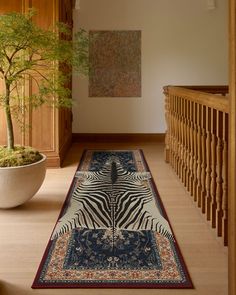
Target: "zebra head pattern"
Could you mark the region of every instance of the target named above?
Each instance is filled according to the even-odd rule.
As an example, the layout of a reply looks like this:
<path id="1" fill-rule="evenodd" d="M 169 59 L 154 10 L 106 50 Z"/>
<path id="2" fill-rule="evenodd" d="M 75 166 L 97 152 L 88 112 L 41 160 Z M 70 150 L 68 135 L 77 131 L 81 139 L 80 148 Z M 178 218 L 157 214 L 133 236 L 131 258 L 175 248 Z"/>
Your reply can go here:
<path id="1" fill-rule="evenodd" d="M 76 177 L 80 179 L 79 184 L 75 189 L 71 198 L 70 203 L 65 213 L 58 221 L 51 238 L 54 239 L 75 228 L 100 229 L 108 229 L 114 232 L 118 230 L 138 231 L 145 230 L 150 230 L 158 232 L 169 239 L 173 240 L 173 236 L 168 222 L 160 213 L 155 201 L 155 197 L 148 181 L 151 177 L 150 172 L 131 172 L 124 169 L 118 157 L 111 155 L 99 172 L 81 171 L 76 172 Z"/>

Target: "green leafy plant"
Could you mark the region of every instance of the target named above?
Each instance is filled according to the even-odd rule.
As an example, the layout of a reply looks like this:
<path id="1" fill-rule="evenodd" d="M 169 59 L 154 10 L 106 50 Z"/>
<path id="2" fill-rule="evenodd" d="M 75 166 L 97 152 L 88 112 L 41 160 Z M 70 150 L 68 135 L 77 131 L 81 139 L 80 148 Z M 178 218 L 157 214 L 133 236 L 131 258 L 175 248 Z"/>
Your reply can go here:
<path id="1" fill-rule="evenodd" d="M 72 42 L 71 30 L 65 24 L 58 24 L 54 29 L 46 30 L 37 26 L 32 20 L 36 12 L 32 9 L 25 15 L 14 12 L 2 15 L 0 15 L 0 84 L 4 86 L 0 90 L 0 107 L 4 109 L 7 129 L 7 150 L 15 150 L 13 122 L 13 116 L 21 126 L 23 121 L 25 112 L 30 108 L 38 107 L 44 104 L 66 107 L 71 107 L 71 92 L 66 86 L 71 74 L 71 68 L 81 74 L 87 74 L 88 70 L 88 34 L 82 29 L 75 34 Z M 25 95 L 24 86 L 28 83 L 32 83 L 37 90 L 30 94 Z"/>

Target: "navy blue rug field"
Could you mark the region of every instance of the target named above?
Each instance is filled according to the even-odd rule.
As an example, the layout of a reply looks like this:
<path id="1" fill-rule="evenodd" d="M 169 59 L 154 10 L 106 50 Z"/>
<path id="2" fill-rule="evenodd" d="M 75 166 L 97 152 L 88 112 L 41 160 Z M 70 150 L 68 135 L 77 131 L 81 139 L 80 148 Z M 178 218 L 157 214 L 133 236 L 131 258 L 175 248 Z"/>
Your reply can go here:
<path id="1" fill-rule="evenodd" d="M 87 150 L 83 155 L 54 229 L 35 278 L 32 288 L 193 288 L 193 286 L 157 190 L 141 150 L 108 150 L 103 151 Z"/>

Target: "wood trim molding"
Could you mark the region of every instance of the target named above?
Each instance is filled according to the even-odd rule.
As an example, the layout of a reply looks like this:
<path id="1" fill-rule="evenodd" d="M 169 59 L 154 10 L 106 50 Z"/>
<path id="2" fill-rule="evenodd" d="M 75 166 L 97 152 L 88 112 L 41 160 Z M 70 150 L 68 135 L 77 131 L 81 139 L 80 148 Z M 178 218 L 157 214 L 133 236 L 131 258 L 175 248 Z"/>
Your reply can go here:
<path id="1" fill-rule="evenodd" d="M 229 111 L 230 109 L 229 118 L 229 171 L 228 169 L 229 177 L 228 209 L 229 219 L 228 228 L 229 226 L 228 233 L 229 240 L 228 265 L 229 290 L 228 292 L 229 295 L 236 295 L 236 197 L 235 199 L 236 193 L 236 152 L 235 148 L 236 140 L 236 0 L 229 0 L 229 63 L 229 73 L 230 77 L 229 92 Z"/>
<path id="2" fill-rule="evenodd" d="M 47 168 L 58 168 L 62 167 L 60 165 L 61 160 L 60 160 L 59 156 L 47 156 L 46 165 Z"/>
<path id="3" fill-rule="evenodd" d="M 145 141 L 152 142 L 150 141 L 159 142 L 163 142 L 164 144 L 165 137 L 165 133 L 111 133 L 73 133 L 72 136 L 72 142 L 117 142 L 121 141 L 122 142 L 132 142 Z"/>
<path id="4" fill-rule="evenodd" d="M 65 157 L 71 146 L 72 140 L 72 134 L 70 134 L 70 135 L 61 147 L 59 152 L 60 162 L 60 166 L 61 168 Z"/>
<path id="5" fill-rule="evenodd" d="M 47 159 L 46 164 L 47 168 L 58 168 L 63 167 L 63 162 L 66 155 L 71 145 L 71 136 L 68 137 L 68 138 L 61 147 L 59 153 L 55 152 L 51 152 L 43 151 L 41 152 L 44 153 L 47 157 Z"/>
<path id="6" fill-rule="evenodd" d="M 228 94 L 229 93 L 229 89 L 228 85 L 173 85 L 174 86 L 188 89 L 202 92 L 207 93 L 216 94 L 220 94 L 224 96 Z M 171 86 L 173 86 L 172 85 L 168 85 Z"/>
<path id="7" fill-rule="evenodd" d="M 199 91 L 175 86 L 168 86 L 168 88 L 164 89 L 165 93 L 167 90 L 169 95 L 184 97 L 188 97 L 188 100 L 191 100 L 200 104 L 228 113 L 229 111 L 229 101 L 228 97 L 218 95 Z"/>

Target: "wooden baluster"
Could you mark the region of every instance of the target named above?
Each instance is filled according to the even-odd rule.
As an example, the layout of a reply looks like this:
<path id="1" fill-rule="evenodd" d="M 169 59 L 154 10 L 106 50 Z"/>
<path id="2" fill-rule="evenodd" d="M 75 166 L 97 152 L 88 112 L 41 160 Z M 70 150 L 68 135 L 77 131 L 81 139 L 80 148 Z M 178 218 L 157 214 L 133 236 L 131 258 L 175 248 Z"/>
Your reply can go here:
<path id="1" fill-rule="evenodd" d="M 174 170 L 175 160 L 175 110 L 174 106 L 175 108 L 174 102 L 175 104 L 174 96 L 172 96 L 172 101 L 171 99 L 172 103 L 172 166 Z"/>
<path id="2" fill-rule="evenodd" d="M 197 106 L 197 203 L 198 207 L 201 207 L 201 128 L 200 124 L 201 112 L 201 107 L 198 103 Z"/>
<path id="3" fill-rule="evenodd" d="M 166 123 L 167 129 L 166 127 L 165 142 L 165 160 L 168 164 L 170 161 L 170 112 L 169 107 L 170 109 L 169 102 L 169 98 L 168 87 L 164 87 L 165 103 L 165 117 Z"/>
<path id="4" fill-rule="evenodd" d="M 175 123 L 176 125 L 175 120 L 175 100 L 173 95 L 172 98 L 172 166 L 174 170 L 175 168 Z"/>
<path id="5" fill-rule="evenodd" d="M 169 131 L 169 135 L 170 151 L 170 165 L 172 166 L 173 146 L 173 133 L 172 126 L 173 122 L 172 124 L 173 117 L 172 102 L 172 96 L 169 92 L 169 108 L 170 120 Z"/>
<path id="6" fill-rule="evenodd" d="M 176 119 L 176 123 L 175 127 L 176 131 L 176 150 L 175 148 L 176 156 L 176 163 L 175 170 L 178 176 L 179 157 L 179 117 L 178 119 L 179 115 L 178 113 L 179 109 L 178 102 L 178 97 L 175 97 L 175 106 L 176 112 L 175 110 Z"/>
<path id="7" fill-rule="evenodd" d="M 169 93 L 169 162 L 172 167 L 172 97 Z"/>
<path id="8" fill-rule="evenodd" d="M 222 219 L 223 215 L 222 204 L 222 191 L 223 193 L 222 185 L 223 181 L 222 174 L 222 165 L 223 157 L 222 153 L 223 147 L 223 138 L 222 140 L 223 134 L 223 113 L 219 111 L 217 111 L 216 124 L 217 122 L 216 132 L 217 142 L 216 151 L 217 149 L 216 158 L 217 169 L 216 186 L 216 200 L 217 206 L 216 211 L 217 209 L 216 216 L 216 226 L 217 234 L 218 236 L 222 236 Z"/>
<path id="9" fill-rule="evenodd" d="M 206 107 L 206 184 L 205 182 L 206 188 L 206 208 L 207 206 L 206 214 L 207 220 L 210 220 L 211 218 L 211 132 L 211 109 L 208 107 Z"/>
<path id="10" fill-rule="evenodd" d="M 181 96 L 179 99 L 180 104 L 179 102 L 180 111 L 179 114 L 180 114 L 179 118 L 180 118 L 179 132 L 180 136 L 180 155 L 179 172 L 179 176 L 182 182 L 183 182 L 183 178 L 184 162 L 184 149 L 183 136 L 184 138 L 183 129 L 183 123 L 184 117 L 183 119 L 184 114 L 182 113 L 184 113 L 183 108 L 184 110 L 184 100 Z"/>
<path id="11" fill-rule="evenodd" d="M 187 139 L 188 134 L 187 125 L 187 103 L 188 101 L 184 99 L 183 102 L 184 103 L 183 110 L 183 161 L 184 165 L 183 170 L 183 182 L 185 186 L 186 188 L 187 186 L 187 165 L 188 155 L 187 148 L 188 144 Z"/>
<path id="12" fill-rule="evenodd" d="M 193 112 L 193 108 L 194 102 L 190 101 L 190 164 L 189 162 L 190 170 L 190 193 L 192 197 L 194 193 L 194 125 Z"/>
<path id="13" fill-rule="evenodd" d="M 171 94 L 169 94 L 170 110 L 170 138 L 169 136 L 170 144 L 170 163 L 173 168 L 173 98 Z"/>
<path id="14" fill-rule="evenodd" d="M 180 163 L 180 101 L 179 97 L 176 97 L 176 108 L 177 112 L 176 110 L 177 116 L 177 125 L 176 123 L 177 129 L 177 164 L 176 171 L 178 176 L 180 176 L 180 169 L 179 171 Z"/>
<path id="15" fill-rule="evenodd" d="M 173 167 L 176 172 L 176 168 L 177 156 L 176 154 L 177 150 L 177 131 L 176 133 L 177 127 L 176 110 L 176 99 L 174 95 L 173 98 L 173 128 Z"/>
<path id="16" fill-rule="evenodd" d="M 179 115 L 178 111 L 179 113 L 178 97 L 175 97 L 175 101 L 176 115 L 176 167 L 175 167 L 177 175 L 179 176 L 179 169 L 178 171 L 179 163 Z"/>
<path id="17" fill-rule="evenodd" d="M 206 211 L 206 188 L 205 184 L 206 180 L 206 107 L 202 105 L 201 106 L 202 110 L 201 115 L 201 160 L 202 158 L 201 165 L 201 205 L 202 213 L 205 213 Z"/>
<path id="18" fill-rule="evenodd" d="M 176 101 L 177 115 L 177 174 L 179 178 L 180 176 L 180 163 L 181 159 L 180 158 L 181 154 L 180 141 L 180 111 L 181 107 L 180 106 L 180 101 L 181 101 L 179 97 L 176 97 Z"/>
<path id="19" fill-rule="evenodd" d="M 177 108 L 178 122 L 177 127 L 178 125 L 177 133 L 178 131 L 178 150 L 177 148 L 178 152 L 177 151 L 178 158 L 177 173 L 179 177 L 180 179 L 181 177 L 181 173 L 182 161 L 182 157 L 181 150 L 182 152 L 181 145 L 181 110 L 182 106 L 181 101 L 182 103 L 182 99 L 181 97 L 177 97 Z"/>
<path id="20" fill-rule="evenodd" d="M 191 154 L 190 137 L 190 131 L 191 133 L 190 126 L 190 101 L 188 100 L 186 100 L 186 186 L 188 191 L 190 192 L 190 166 Z"/>
<path id="21" fill-rule="evenodd" d="M 194 201 L 197 201 L 197 154 L 198 150 L 197 145 L 197 105 L 194 101 L 193 106 L 193 119 L 194 129 L 193 134 L 194 144 L 193 161 L 193 193 Z"/>
<path id="22" fill-rule="evenodd" d="M 222 223 L 222 231 L 223 235 L 224 245 L 228 245 L 228 225 L 227 227 L 228 219 L 228 143 L 228 114 L 224 113 L 223 116 L 223 157 L 222 174 L 223 182 L 222 186 L 223 190 L 222 197 L 222 208 L 223 212 Z"/>
<path id="23" fill-rule="evenodd" d="M 211 224 L 214 229 L 216 226 L 216 110 L 212 109 L 211 110 L 211 185 L 210 189 L 211 201 L 211 215 L 210 220 L 211 218 Z"/>

